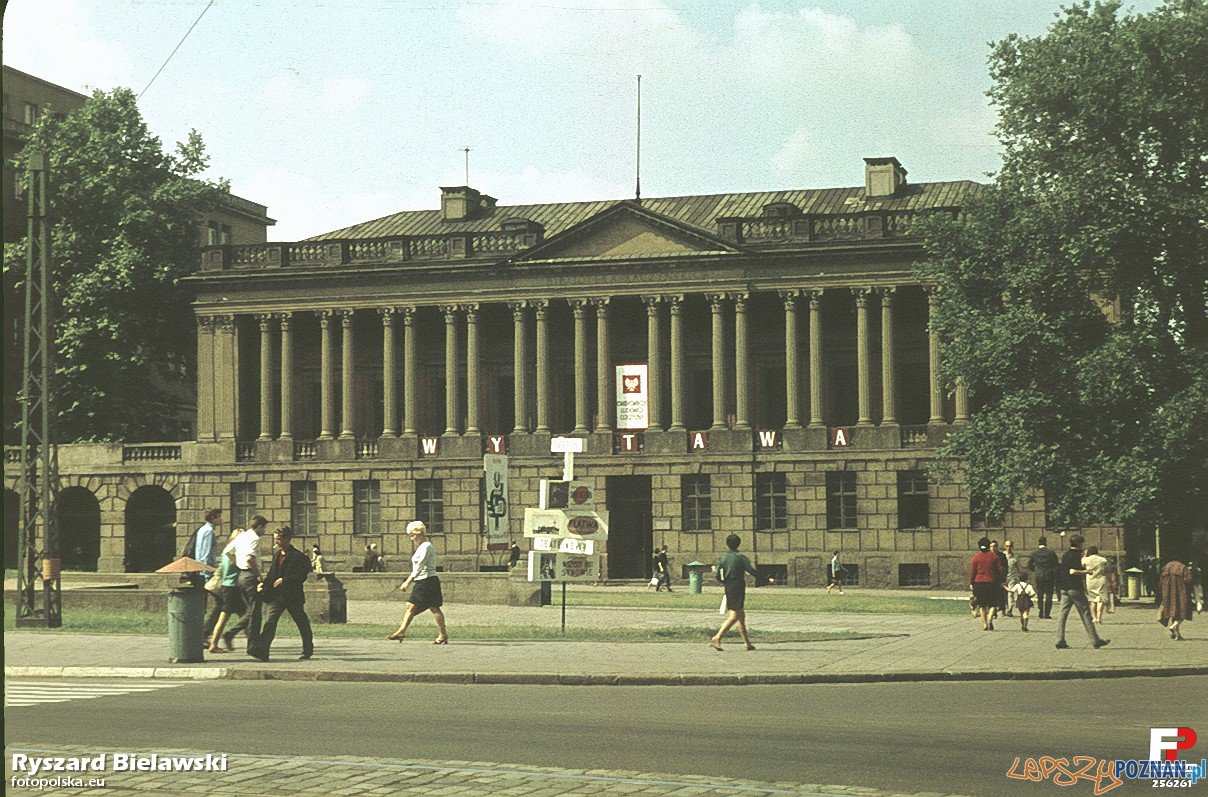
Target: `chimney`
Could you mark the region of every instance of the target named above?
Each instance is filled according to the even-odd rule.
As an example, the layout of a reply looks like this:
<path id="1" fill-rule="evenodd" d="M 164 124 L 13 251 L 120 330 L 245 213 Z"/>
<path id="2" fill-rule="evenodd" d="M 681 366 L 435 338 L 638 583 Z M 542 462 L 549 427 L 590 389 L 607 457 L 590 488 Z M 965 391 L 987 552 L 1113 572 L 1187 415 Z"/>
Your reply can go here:
<path id="1" fill-rule="evenodd" d="M 467 186 L 441 187 L 441 207 L 442 219 L 448 221 L 460 221 L 490 215 L 494 212 L 497 201 L 494 197 L 489 196 Z"/>
<path id="2" fill-rule="evenodd" d="M 895 157 L 864 158 L 866 166 L 866 181 L 865 186 L 867 199 L 888 198 L 895 197 L 905 185 L 907 172 Z"/>

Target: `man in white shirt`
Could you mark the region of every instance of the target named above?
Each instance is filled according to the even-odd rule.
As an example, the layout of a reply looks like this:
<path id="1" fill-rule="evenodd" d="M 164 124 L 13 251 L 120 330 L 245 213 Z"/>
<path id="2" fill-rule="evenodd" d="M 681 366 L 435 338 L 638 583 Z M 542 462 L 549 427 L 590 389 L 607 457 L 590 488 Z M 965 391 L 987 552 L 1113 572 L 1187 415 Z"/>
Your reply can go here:
<path id="1" fill-rule="evenodd" d="M 247 651 L 249 655 L 263 660 L 267 659 L 260 646 L 261 617 L 261 604 L 257 588 L 261 581 L 259 565 L 259 552 L 260 534 L 267 525 L 267 519 L 259 514 L 249 518 L 249 527 L 235 538 L 228 547 L 239 572 L 237 582 L 248 609 L 236 624 L 225 631 L 223 640 L 227 649 L 233 649 L 233 638 L 241 631 L 246 629 L 248 640 Z"/>

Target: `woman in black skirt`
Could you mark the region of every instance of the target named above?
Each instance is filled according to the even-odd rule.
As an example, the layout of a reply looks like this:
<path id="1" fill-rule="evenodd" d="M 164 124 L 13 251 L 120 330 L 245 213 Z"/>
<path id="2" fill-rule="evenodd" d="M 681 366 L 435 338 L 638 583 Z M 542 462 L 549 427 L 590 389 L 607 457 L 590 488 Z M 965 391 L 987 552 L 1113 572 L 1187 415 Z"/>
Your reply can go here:
<path id="1" fill-rule="evenodd" d="M 403 618 L 398 631 L 388 635 L 388 639 L 402 642 L 406 631 L 415 615 L 431 610 L 438 628 L 438 635 L 432 644 L 448 644 L 448 638 L 444 616 L 441 608 L 443 601 L 439 579 L 436 574 L 436 565 L 434 549 L 431 542 L 425 540 L 426 526 L 419 520 L 408 523 L 406 531 L 415 549 L 412 558 L 412 572 L 400 586 L 399 590 L 411 589 Z"/>

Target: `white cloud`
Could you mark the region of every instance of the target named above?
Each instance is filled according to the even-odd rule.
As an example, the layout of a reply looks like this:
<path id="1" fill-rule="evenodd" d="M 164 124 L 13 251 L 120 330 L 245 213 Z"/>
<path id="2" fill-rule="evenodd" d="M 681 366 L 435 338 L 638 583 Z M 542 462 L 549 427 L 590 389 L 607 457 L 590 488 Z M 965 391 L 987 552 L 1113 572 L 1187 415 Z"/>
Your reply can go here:
<path id="1" fill-rule="evenodd" d="M 91 88 L 111 89 L 118 85 L 131 85 L 133 77 L 131 59 L 124 47 L 100 36 L 90 15 L 73 0 L 10 0 L 4 10 L 4 63 L 55 83 L 84 92 Z"/>

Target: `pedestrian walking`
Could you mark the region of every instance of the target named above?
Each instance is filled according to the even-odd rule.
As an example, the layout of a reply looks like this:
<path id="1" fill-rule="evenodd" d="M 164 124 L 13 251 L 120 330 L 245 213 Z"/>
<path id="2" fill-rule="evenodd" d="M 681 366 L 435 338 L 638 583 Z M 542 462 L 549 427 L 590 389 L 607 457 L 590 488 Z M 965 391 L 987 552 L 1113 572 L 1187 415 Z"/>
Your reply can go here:
<path id="1" fill-rule="evenodd" d="M 219 613 L 208 637 L 209 641 L 208 652 L 218 654 L 230 652 L 233 640 L 228 640 L 222 635 L 230 617 L 243 615 L 246 610 L 246 605 L 237 582 L 239 571 L 234 558 L 234 544 L 237 537 L 243 533 L 244 529 L 236 528 L 231 531 L 226 545 L 218 558 L 219 580 L 220 588 L 216 602 L 220 609 Z M 227 643 L 225 647 L 219 645 L 220 639 Z"/>
<path id="2" fill-rule="evenodd" d="M 513 541 L 510 546 L 509 559 L 509 569 L 515 568 L 521 557 L 521 550 L 517 543 Z"/>
<path id="3" fill-rule="evenodd" d="M 247 631 L 247 654 L 258 658 L 261 621 L 261 603 L 258 589 L 261 579 L 259 556 L 260 536 L 267 524 L 267 519 L 259 514 L 249 518 L 249 526 L 235 538 L 231 547 L 231 554 L 238 573 L 236 582 L 246 607 L 238 622 L 226 630 L 222 637 L 228 649 L 233 648 L 233 639 L 241 631 Z"/>
<path id="4" fill-rule="evenodd" d="M 1030 555 L 1027 568 L 1033 575 L 1033 584 L 1038 596 L 1037 602 L 1038 616 L 1042 619 L 1051 619 L 1053 598 L 1056 587 L 1056 576 L 1060 561 L 1057 553 L 1048 548 L 1046 537 L 1042 536 L 1038 540 L 1039 548 Z"/>
<path id="5" fill-rule="evenodd" d="M 661 548 L 657 550 L 655 557 L 655 574 L 658 581 L 655 589 L 656 593 L 665 587 L 668 594 L 672 591 L 670 583 L 670 575 L 668 553 L 668 547 L 664 544 Z"/>
<path id="6" fill-rule="evenodd" d="M 846 572 L 841 562 L 841 552 L 837 549 L 833 554 L 831 561 L 828 567 L 828 580 L 826 591 L 829 593 L 831 589 L 837 587 L 839 594 L 843 594 L 843 580 Z"/>
<path id="7" fill-rule="evenodd" d="M 1022 632 L 1027 632 L 1030 611 L 1035 602 L 1037 595 L 1034 588 L 1029 582 L 1029 573 L 1025 570 L 1020 570 L 1015 584 L 1009 587 L 1015 606 L 1018 610 Z"/>
<path id="8" fill-rule="evenodd" d="M 447 644 L 449 639 L 446 628 L 445 616 L 441 610 L 443 602 L 440 581 L 436 574 L 436 561 L 435 552 L 431 542 L 426 540 L 426 526 L 422 521 L 414 520 L 407 525 L 406 532 L 415 548 L 411 558 L 412 568 L 410 575 L 400 586 L 400 590 L 412 588 L 399 629 L 386 638 L 402 642 L 408 628 L 416 614 L 431 611 L 438 627 L 438 635 L 432 644 Z"/>
<path id="9" fill-rule="evenodd" d="M 1014 552 L 1014 544 L 1012 540 L 1006 539 L 1003 544 L 1003 551 L 1006 561 L 1006 584 L 1007 592 L 1006 597 L 1005 616 L 1013 616 L 1015 594 L 1011 588 L 1019 581 L 1020 565 L 1019 558 Z"/>
<path id="10" fill-rule="evenodd" d="M 745 621 L 745 596 L 746 586 L 745 577 L 747 573 L 755 577 L 758 586 L 758 574 L 747 556 L 737 551 L 741 541 L 737 534 L 729 534 L 726 539 L 728 550 L 721 558 L 717 567 L 717 577 L 723 583 L 727 615 L 717 633 L 710 640 L 710 645 L 718 651 L 722 651 L 721 642 L 725 635 L 736 623 L 747 650 L 754 650 L 755 646 L 750 641 Z"/>
<path id="11" fill-rule="evenodd" d="M 1104 611 L 1110 599 L 1108 588 L 1107 567 L 1108 563 L 1106 558 L 1100 555 L 1097 546 L 1088 546 L 1082 560 L 1082 567 L 1087 571 L 1086 580 L 1087 599 L 1091 610 L 1092 620 L 1096 623 L 1102 624 Z"/>
<path id="12" fill-rule="evenodd" d="M 1070 549 L 1063 555 L 1057 575 L 1059 590 L 1061 594 L 1060 614 L 1058 622 L 1058 639 L 1055 648 L 1064 649 L 1069 647 L 1065 637 L 1066 624 L 1071 610 L 1076 609 L 1094 648 L 1099 648 L 1109 644 L 1110 640 L 1101 638 L 1098 634 L 1090 613 L 1085 590 L 1085 576 L 1087 571 L 1082 567 L 1082 546 L 1085 539 L 1080 535 L 1074 535 L 1069 539 Z"/>
<path id="13" fill-rule="evenodd" d="M 996 605 L 992 608 L 991 615 L 991 629 L 993 620 L 998 618 L 999 613 L 1006 613 L 1008 602 L 1008 592 L 1007 588 L 1006 575 L 1008 567 L 1008 559 L 1004 552 L 1000 550 L 999 543 L 995 540 L 991 540 L 990 545 L 990 550 L 1000 561 L 1002 577 L 998 585 L 998 599 Z"/>
<path id="14" fill-rule="evenodd" d="M 1163 567 L 1159 575 L 1160 608 L 1159 615 L 1159 622 L 1170 630 L 1171 638 L 1175 640 L 1183 640 L 1180 629 L 1183 622 L 1193 618 L 1192 580 L 1192 570 L 1188 565 L 1176 560 L 1171 560 Z"/>
<path id="15" fill-rule="evenodd" d="M 216 535 L 222 521 L 222 509 L 212 508 L 205 511 L 203 524 L 194 532 L 188 556 L 210 568 L 217 569 L 218 563 Z M 221 609 L 220 599 L 206 590 L 209 607 L 205 622 L 205 639 L 211 635 Z M 204 587 L 206 579 L 205 574 L 200 573 L 192 575 L 191 580 L 195 587 Z"/>
<path id="16" fill-rule="evenodd" d="M 272 534 L 276 551 L 266 577 L 259 587 L 262 601 L 265 607 L 263 627 L 260 634 L 259 651 L 261 660 L 268 661 L 277 625 L 281 615 L 287 611 L 298 629 L 302 644 L 301 661 L 312 658 L 314 648 L 312 628 L 304 607 L 304 585 L 310 569 L 310 563 L 307 557 L 292 545 L 293 530 L 288 526 L 282 526 Z"/>
<path id="17" fill-rule="evenodd" d="M 983 630 L 993 631 L 993 613 L 1001 600 L 1001 585 L 1005 577 L 1005 568 L 997 554 L 990 549 L 991 542 L 986 536 L 978 540 L 978 552 L 971 557 L 970 568 L 969 585 L 974 604 L 982 620 Z"/>

